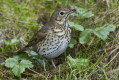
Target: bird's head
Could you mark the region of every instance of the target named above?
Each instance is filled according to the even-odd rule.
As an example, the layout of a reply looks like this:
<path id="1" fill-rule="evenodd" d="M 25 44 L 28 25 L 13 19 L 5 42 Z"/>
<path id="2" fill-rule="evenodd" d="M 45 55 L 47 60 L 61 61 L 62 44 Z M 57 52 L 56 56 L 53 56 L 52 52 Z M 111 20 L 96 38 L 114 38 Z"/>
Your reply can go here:
<path id="1" fill-rule="evenodd" d="M 54 11 L 54 13 L 52 15 L 50 20 L 54 22 L 56 22 L 61 25 L 62 25 L 66 22 L 68 21 L 69 15 L 73 12 L 77 10 L 73 7 L 68 8 L 70 9 L 66 8 L 60 8 Z"/>

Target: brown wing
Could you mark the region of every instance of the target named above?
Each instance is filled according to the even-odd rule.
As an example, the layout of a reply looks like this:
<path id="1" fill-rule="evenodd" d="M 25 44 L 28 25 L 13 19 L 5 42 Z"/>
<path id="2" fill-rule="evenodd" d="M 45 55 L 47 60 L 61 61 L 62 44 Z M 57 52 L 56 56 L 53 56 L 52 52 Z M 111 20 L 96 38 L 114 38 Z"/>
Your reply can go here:
<path id="1" fill-rule="evenodd" d="M 43 40 L 46 36 L 46 33 L 45 33 L 38 31 L 34 36 L 29 42 L 27 46 L 26 44 L 26 47 L 29 47 L 33 45 L 38 43 L 38 42 Z"/>
<path id="2" fill-rule="evenodd" d="M 40 30 L 35 33 L 35 34 L 31 39 L 28 44 L 28 45 L 25 46 L 28 47 L 29 47 L 35 44 L 36 44 L 41 41 L 44 40 L 47 34 L 47 32 L 50 28 L 51 27 L 50 23 L 48 23 L 44 25 Z"/>
<path id="3" fill-rule="evenodd" d="M 51 27 L 50 23 L 48 23 L 44 25 L 40 30 L 35 33 L 35 34 L 28 43 L 29 44 L 25 46 L 25 47 L 18 51 L 18 53 L 25 51 L 26 49 L 27 48 L 34 45 L 43 40 L 44 40 L 47 34 L 47 32 Z"/>

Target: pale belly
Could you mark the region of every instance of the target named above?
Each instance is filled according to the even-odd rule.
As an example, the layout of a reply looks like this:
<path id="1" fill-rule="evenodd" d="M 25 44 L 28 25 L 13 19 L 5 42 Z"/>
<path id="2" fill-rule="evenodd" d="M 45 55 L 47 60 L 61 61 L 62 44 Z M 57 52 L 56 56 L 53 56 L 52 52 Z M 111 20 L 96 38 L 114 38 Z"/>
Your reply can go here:
<path id="1" fill-rule="evenodd" d="M 55 38 L 50 39 L 52 38 L 50 38 L 48 42 L 44 41 L 43 43 L 45 44 L 42 44 L 40 48 L 38 49 L 38 53 L 44 57 L 47 58 L 53 58 L 57 57 L 65 51 L 67 47 L 70 40 L 70 38 L 64 38 L 66 37 L 62 38 L 57 38 L 59 37 Z"/>

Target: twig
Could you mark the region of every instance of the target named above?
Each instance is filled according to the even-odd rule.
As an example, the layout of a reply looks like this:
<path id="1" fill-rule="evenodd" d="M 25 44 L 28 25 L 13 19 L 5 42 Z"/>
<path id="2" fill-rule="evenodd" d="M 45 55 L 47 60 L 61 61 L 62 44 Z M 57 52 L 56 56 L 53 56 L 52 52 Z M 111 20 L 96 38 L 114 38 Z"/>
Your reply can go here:
<path id="1" fill-rule="evenodd" d="M 112 50 L 108 56 L 109 56 L 113 53 L 119 49 L 119 46 L 116 47 L 116 48 Z"/>
<path id="2" fill-rule="evenodd" d="M 29 68 L 27 69 L 35 73 L 36 74 L 40 74 L 42 77 L 43 75 L 37 72 L 36 71 Z"/>
<path id="3" fill-rule="evenodd" d="M 14 19 L 2 16 L 3 19 L 4 17 L 4 19 L 13 21 L 21 23 L 33 25 L 38 26 L 41 24 L 34 23 L 30 23 L 25 21 L 19 20 L 14 20 Z"/>
<path id="4" fill-rule="evenodd" d="M 118 72 L 119 72 L 119 68 L 115 69 L 114 69 L 107 72 L 107 74 Z"/>
<path id="5" fill-rule="evenodd" d="M 118 56 L 119 52 L 106 64 L 108 65 Z"/>

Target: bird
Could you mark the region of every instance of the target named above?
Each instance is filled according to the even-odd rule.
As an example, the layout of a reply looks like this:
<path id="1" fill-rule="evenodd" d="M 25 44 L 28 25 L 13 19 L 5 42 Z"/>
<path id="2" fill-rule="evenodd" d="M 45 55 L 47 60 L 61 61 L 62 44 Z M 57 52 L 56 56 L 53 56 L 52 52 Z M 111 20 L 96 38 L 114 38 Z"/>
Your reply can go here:
<path id="1" fill-rule="evenodd" d="M 19 50 L 18 53 L 20 53 L 28 49 L 32 49 L 33 50 L 39 55 L 43 57 L 51 60 L 52 64 L 54 67 L 55 68 L 56 68 L 55 63 L 54 65 L 53 59 L 57 57 L 63 53 L 66 49 L 71 38 L 71 28 L 70 30 L 68 22 L 69 16 L 70 14 L 76 11 L 75 7 L 70 6 L 70 8 L 59 8 L 55 10 L 50 18 L 50 19 L 41 29 L 37 31 L 31 39 L 26 46 Z"/>

